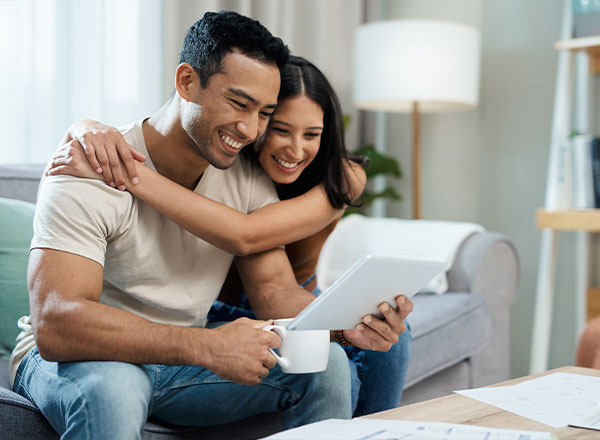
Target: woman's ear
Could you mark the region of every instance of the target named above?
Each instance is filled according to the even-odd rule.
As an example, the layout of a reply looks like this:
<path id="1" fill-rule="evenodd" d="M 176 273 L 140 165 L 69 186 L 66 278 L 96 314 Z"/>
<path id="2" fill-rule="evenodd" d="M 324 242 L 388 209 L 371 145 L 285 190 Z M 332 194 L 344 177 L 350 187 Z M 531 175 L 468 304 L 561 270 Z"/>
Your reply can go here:
<path id="1" fill-rule="evenodd" d="M 186 101 L 190 101 L 200 84 L 200 78 L 192 66 L 187 63 L 183 63 L 178 66 L 176 70 L 175 87 L 180 97 Z"/>

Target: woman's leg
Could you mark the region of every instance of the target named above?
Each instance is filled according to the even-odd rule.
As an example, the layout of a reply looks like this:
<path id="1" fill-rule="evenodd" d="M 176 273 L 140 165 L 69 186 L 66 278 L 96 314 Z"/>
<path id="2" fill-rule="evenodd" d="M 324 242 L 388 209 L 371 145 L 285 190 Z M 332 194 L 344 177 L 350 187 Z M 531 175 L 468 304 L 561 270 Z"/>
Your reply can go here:
<path id="1" fill-rule="evenodd" d="M 252 319 L 257 319 L 248 305 L 247 308 L 244 302 L 237 306 L 233 306 L 217 299 L 213 304 L 207 316 L 207 322 L 211 323 L 220 322 L 230 322 L 242 317 L 246 317 Z"/>
<path id="2" fill-rule="evenodd" d="M 407 325 L 407 330 L 399 336 L 398 342 L 387 352 L 380 352 L 368 350 L 362 350 L 352 347 L 345 347 L 350 362 L 354 364 L 354 369 L 351 365 L 351 372 L 355 369 L 357 377 L 352 377 L 353 391 L 352 389 L 353 403 L 355 398 L 357 402 L 355 408 L 353 405 L 353 416 L 356 417 L 397 407 L 401 398 L 409 359 L 411 338 L 410 331 Z M 360 390 L 355 390 L 358 384 Z"/>

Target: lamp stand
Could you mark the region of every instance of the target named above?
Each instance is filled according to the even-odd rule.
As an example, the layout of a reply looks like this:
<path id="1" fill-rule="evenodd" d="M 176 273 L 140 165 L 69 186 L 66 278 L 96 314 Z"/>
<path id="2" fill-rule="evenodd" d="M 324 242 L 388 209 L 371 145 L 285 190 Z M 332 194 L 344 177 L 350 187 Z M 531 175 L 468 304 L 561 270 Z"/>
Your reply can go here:
<path id="1" fill-rule="evenodd" d="M 378 111 L 375 115 L 375 147 L 378 152 L 382 154 L 385 154 L 387 150 L 386 117 L 386 113 L 382 111 Z M 373 201 L 372 210 L 371 212 L 374 217 L 386 217 L 386 202 L 384 198 L 378 198 Z M 380 193 L 385 190 L 387 181 L 385 176 L 381 175 L 377 175 L 374 179 L 373 184 L 373 189 L 376 193 Z"/>
<path id="2" fill-rule="evenodd" d="M 421 195 L 420 184 L 420 119 L 418 102 L 412 102 L 412 154 L 413 190 L 412 200 L 413 208 L 413 219 L 421 219 L 421 206 L 420 199 Z"/>

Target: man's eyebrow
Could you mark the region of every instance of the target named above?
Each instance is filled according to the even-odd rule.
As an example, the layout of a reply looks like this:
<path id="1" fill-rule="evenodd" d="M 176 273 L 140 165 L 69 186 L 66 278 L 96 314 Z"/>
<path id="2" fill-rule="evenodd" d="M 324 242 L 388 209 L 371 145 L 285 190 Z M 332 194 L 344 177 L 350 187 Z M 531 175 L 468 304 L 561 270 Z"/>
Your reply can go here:
<path id="1" fill-rule="evenodd" d="M 271 123 L 278 123 L 289 127 L 291 125 L 283 121 L 275 119 L 273 119 Z M 323 127 L 321 126 L 311 126 L 313 127 L 308 127 L 305 129 L 316 129 L 323 130 Z"/>
<path id="2" fill-rule="evenodd" d="M 234 88 L 228 88 L 229 92 L 235 95 L 245 99 L 255 105 L 258 104 L 257 100 L 242 90 Z M 265 106 L 266 108 L 270 108 L 274 109 L 276 108 L 276 104 L 270 104 Z"/>

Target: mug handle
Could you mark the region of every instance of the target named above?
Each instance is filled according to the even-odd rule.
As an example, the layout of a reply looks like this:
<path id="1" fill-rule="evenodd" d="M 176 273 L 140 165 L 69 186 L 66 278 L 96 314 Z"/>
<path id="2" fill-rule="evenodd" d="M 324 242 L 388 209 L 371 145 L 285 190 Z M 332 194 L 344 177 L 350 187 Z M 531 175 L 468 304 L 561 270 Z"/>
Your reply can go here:
<path id="1" fill-rule="evenodd" d="M 291 363 L 289 359 L 285 357 L 280 356 L 271 348 L 268 349 L 273 355 L 276 359 L 278 363 L 282 368 L 289 369 L 291 365 Z M 264 326 L 263 330 L 268 331 L 273 331 L 279 335 L 281 339 L 285 338 L 287 334 L 287 329 L 283 327 L 274 325 L 269 325 L 265 327 Z"/>

